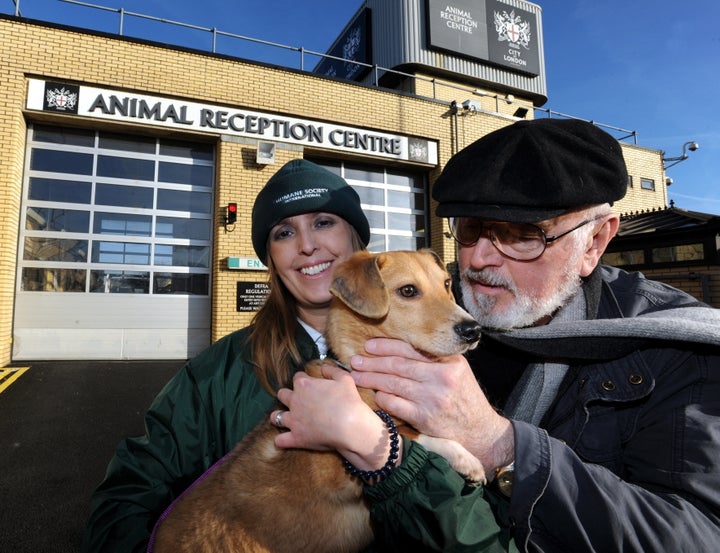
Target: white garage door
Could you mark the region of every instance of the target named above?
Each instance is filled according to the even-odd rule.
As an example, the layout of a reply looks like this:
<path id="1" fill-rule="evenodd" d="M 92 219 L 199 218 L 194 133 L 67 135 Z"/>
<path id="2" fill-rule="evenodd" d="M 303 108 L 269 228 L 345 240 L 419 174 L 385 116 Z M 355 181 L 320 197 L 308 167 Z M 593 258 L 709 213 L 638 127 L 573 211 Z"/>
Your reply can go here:
<path id="1" fill-rule="evenodd" d="M 194 355 L 210 344 L 210 271 L 214 170 L 214 149 L 211 145 L 125 135 L 88 130 L 36 125 L 29 127 L 25 172 L 14 323 L 13 360 L 69 359 L 183 359 Z"/>

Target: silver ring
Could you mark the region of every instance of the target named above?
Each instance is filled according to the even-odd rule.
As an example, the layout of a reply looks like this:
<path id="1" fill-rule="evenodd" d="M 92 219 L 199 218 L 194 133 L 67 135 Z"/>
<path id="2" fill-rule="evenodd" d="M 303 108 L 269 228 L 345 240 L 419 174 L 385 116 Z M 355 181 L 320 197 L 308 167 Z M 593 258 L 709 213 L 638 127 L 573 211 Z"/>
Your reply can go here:
<path id="1" fill-rule="evenodd" d="M 284 411 L 278 411 L 275 416 L 274 419 L 274 423 L 276 427 L 280 427 L 281 428 L 283 427 L 282 420 L 283 414 L 284 416 Z"/>

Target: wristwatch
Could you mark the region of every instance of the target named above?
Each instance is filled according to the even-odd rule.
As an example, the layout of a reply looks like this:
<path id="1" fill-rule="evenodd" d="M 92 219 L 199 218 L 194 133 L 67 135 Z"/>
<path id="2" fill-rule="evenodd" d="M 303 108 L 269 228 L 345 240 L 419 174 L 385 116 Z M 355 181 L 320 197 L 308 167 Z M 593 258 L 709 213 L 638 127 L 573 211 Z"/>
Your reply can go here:
<path id="1" fill-rule="evenodd" d="M 514 465 L 514 461 L 508 465 L 497 469 L 495 476 L 495 484 L 498 491 L 503 495 L 507 497 L 511 497 L 514 479 L 515 466 Z"/>

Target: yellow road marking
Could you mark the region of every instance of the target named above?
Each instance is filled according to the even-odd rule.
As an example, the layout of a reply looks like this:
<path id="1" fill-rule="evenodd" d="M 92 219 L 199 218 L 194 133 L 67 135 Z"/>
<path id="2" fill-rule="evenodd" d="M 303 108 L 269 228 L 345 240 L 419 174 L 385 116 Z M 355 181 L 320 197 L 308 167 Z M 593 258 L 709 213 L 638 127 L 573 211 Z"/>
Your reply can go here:
<path id="1" fill-rule="evenodd" d="M 17 367 L 13 368 L 0 369 L 0 394 L 4 391 L 14 382 L 25 372 L 31 367 Z"/>

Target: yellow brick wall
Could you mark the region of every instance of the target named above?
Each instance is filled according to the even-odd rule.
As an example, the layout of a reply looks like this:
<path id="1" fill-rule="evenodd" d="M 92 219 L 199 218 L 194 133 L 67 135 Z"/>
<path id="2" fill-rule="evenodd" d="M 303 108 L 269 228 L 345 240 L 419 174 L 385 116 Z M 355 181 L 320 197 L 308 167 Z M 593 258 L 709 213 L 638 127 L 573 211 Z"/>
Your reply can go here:
<path id="1" fill-rule="evenodd" d="M 667 207 L 667 188 L 665 183 L 662 159 L 662 152 L 658 150 L 651 150 L 633 145 L 622 144 L 624 157 L 628 168 L 628 173 L 632 178 L 632 185 L 628 190 L 626 197 L 615 204 L 615 209 L 618 213 L 625 214 L 644 210 Z M 641 188 L 641 178 L 653 179 L 655 186 L 654 191 Z"/>
<path id="2" fill-rule="evenodd" d="M 23 112 L 28 78 L 38 78 L 68 82 L 248 109 L 437 140 L 439 147 L 439 167 L 428 174 L 432 182 L 452 154 L 488 132 L 513 122 L 508 116 L 518 106 L 504 103 L 502 116 L 469 113 L 450 116 L 447 104 L 411 97 L 273 67 L 255 65 L 224 57 L 148 44 L 106 35 L 93 34 L 0 17 L 0 134 L 3 146 L 0 150 L 0 367 L 11 360 L 12 315 L 25 142 L 26 120 L 43 119 L 51 123 L 101 126 L 84 118 Z M 216 215 L 212 283 L 212 340 L 248 323 L 252 314 L 235 312 L 236 282 L 264 280 L 263 272 L 227 270 L 227 256 L 254 257 L 249 234 L 250 207 L 259 188 L 287 160 L 320 153 L 311 149 L 280 145 L 276 149 L 276 165 L 260 167 L 254 162 L 256 148 L 252 140 L 217 139 Z M 446 223 L 433 217 L 429 231 L 432 245 L 449 263 L 456 255 L 453 241 L 445 237 Z M 643 174 L 644 154 L 653 158 L 643 176 L 659 179 L 656 173 L 659 156 L 643 148 L 625 148 L 629 164 L 638 164 L 637 175 Z M 239 203 L 238 226 L 228 233 L 221 222 L 226 204 L 232 200 Z M 101 127 L 126 132 L 174 134 L 167 130 L 150 131 L 147 127 L 106 122 Z M 469 95 L 462 89 L 451 97 L 461 102 Z M 664 205 L 666 198 L 652 198 L 651 204 Z M 482 103 L 495 101 L 483 97 Z"/>
<path id="3" fill-rule="evenodd" d="M 501 114 L 509 117 L 514 115 L 515 111 L 521 106 L 527 109 L 526 119 L 532 119 L 534 115 L 533 105 L 530 99 L 510 94 L 496 92 L 489 89 L 460 84 L 449 80 L 435 77 L 418 72 L 413 74 L 418 78 L 406 82 L 404 89 L 424 97 L 435 98 L 448 102 L 456 101 L 459 107 L 467 100 L 471 100 L 479 105 L 482 110 Z"/>
<path id="4" fill-rule="evenodd" d="M 216 209 L 218 222 L 214 240 L 215 248 L 212 293 L 212 337 L 213 341 L 249 323 L 254 313 L 236 312 L 236 284 L 240 281 L 263 282 L 267 280 L 266 272 L 258 271 L 240 271 L 227 269 L 227 257 L 255 257 L 249 230 L 251 218 L 253 201 L 257 193 L 272 175 L 287 162 L 302 157 L 302 148 L 283 145 L 276 145 L 275 165 L 255 166 L 256 148 L 245 141 L 221 140 L 218 145 L 218 167 L 223 168 L 217 182 Z M 238 217 L 236 226 L 227 228 L 219 222 L 224 217 L 226 204 L 230 202 L 238 202 Z M 246 167 L 258 167 L 252 171 L 243 170 Z"/>
<path id="5" fill-rule="evenodd" d="M 0 88 L 3 92 L 0 102 L 0 175 L 0 368 L 9 361 L 12 348 L 12 318 L 14 302 L 19 217 L 22 185 L 26 126 L 21 113 L 21 100 L 25 95 L 25 84 L 23 79 L 12 79 L 7 71 L 0 65 Z M 0 60 L 6 59 L 9 44 L 4 33 L 0 29 Z"/>

